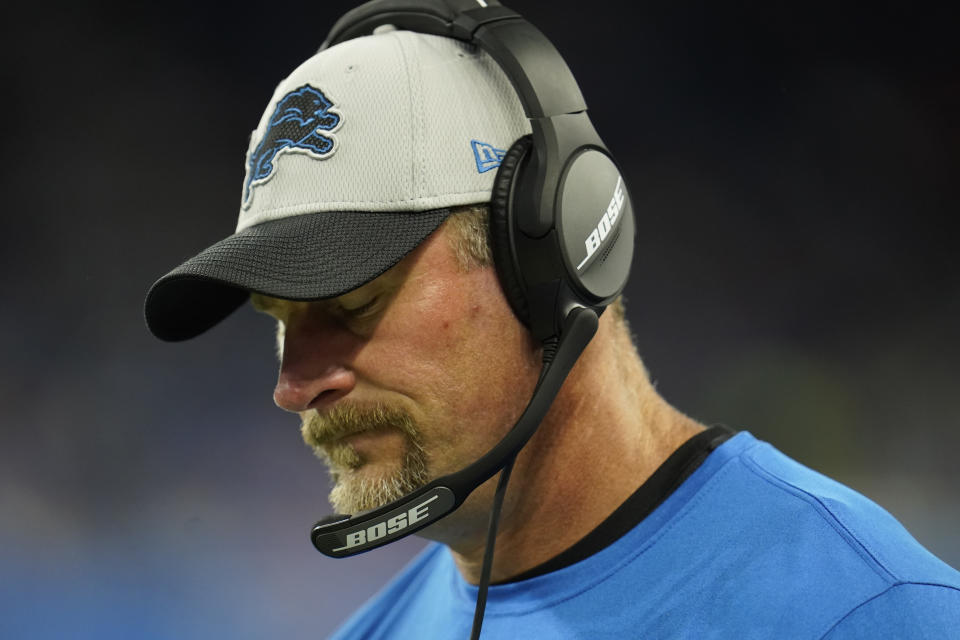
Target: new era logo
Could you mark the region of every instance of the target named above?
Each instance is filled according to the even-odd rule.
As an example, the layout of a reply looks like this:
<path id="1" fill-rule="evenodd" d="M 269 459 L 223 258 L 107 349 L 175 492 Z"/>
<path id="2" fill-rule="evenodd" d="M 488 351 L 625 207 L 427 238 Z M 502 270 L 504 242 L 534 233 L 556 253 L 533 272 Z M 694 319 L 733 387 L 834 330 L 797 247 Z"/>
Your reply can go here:
<path id="1" fill-rule="evenodd" d="M 483 173 L 500 166 L 502 160 L 506 152 L 505 150 L 495 148 L 492 145 L 475 140 L 471 140 L 471 144 L 475 157 L 477 169 L 479 173 Z"/>

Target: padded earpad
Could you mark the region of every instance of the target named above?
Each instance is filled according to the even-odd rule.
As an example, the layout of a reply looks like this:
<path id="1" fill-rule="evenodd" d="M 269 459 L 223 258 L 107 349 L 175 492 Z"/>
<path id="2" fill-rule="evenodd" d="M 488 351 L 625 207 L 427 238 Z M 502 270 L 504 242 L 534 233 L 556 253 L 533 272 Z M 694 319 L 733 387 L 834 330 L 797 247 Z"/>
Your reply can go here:
<path id="1" fill-rule="evenodd" d="M 509 210 L 513 181 L 519 167 L 526 157 L 532 147 L 532 136 L 526 135 L 517 140 L 510 148 L 503 158 L 496 175 L 492 192 L 489 220 L 491 251 L 501 286 L 516 316 L 528 327 L 530 323 L 529 309 L 523 284 L 511 250 Z"/>

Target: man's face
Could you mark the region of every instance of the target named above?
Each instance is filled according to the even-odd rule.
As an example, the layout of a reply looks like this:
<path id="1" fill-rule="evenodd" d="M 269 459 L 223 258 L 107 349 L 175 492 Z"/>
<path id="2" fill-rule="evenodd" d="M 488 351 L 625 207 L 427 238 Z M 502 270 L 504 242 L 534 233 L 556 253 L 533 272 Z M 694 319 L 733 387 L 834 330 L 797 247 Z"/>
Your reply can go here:
<path id="1" fill-rule="evenodd" d="M 511 312 L 491 267 L 464 271 L 453 255 L 444 225 L 399 264 L 375 280 L 336 299 L 311 303 L 280 300 L 254 295 L 254 306 L 278 318 L 282 363 L 273 399 L 280 407 L 300 414 L 304 439 L 328 465 L 335 485 L 329 498 L 338 512 L 354 514 L 399 498 L 432 479 L 463 468 L 491 448 L 514 423 L 531 395 L 540 367 L 538 347 Z"/>

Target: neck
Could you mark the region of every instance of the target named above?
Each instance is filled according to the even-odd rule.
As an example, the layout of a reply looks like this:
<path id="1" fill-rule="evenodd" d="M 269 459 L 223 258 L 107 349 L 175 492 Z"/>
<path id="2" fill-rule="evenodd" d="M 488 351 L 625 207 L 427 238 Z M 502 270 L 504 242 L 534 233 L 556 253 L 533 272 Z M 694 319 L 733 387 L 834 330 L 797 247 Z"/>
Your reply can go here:
<path id="1" fill-rule="evenodd" d="M 638 488 L 681 444 L 704 428 L 669 405 L 654 391 L 623 327 L 613 325 L 612 319 L 603 317 L 599 333 L 570 374 L 541 427 L 518 457 L 507 491 L 496 542 L 491 582 L 503 581 L 520 574 L 556 556 L 593 530 Z M 486 541 L 487 521 L 497 480 L 496 476 L 476 490 L 464 505 L 456 535 L 430 535 L 449 546 L 460 572 L 469 583 L 479 582 Z"/>

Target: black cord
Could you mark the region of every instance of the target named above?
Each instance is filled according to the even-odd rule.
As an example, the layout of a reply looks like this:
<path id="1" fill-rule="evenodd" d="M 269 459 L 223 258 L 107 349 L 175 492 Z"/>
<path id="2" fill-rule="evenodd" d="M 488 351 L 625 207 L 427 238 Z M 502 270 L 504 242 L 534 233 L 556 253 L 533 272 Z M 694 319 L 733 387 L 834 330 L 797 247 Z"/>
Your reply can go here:
<path id="1" fill-rule="evenodd" d="M 495 543 L 503 499 L 516 457 L 515 454 L 507 461 L 500 474 L 490 517 L 487 542 L 483 560 L 482 571 L 480 580 L 471 636 L 471 640 L 479 640 L 484 614 L 488 588 L 493 561 Z"/>
<path id="2" fill-rule="evenodd" d="M 502 505 L 507 486 L 518 451 L 507 460 L 500 473 L 489 520 L 488 536 L 482 566 L 481 578 L 478 587 L 478 594 L 470 640 L 479 640 L 484 614 L 494 554 L 494 549 Z M 558 350 L 559 340 L 557 336 L 553 336 L 542 341 L 543 353 L 542 358 L 544 365 L 540 375 L 540 381 L 542 381 Z"/>

